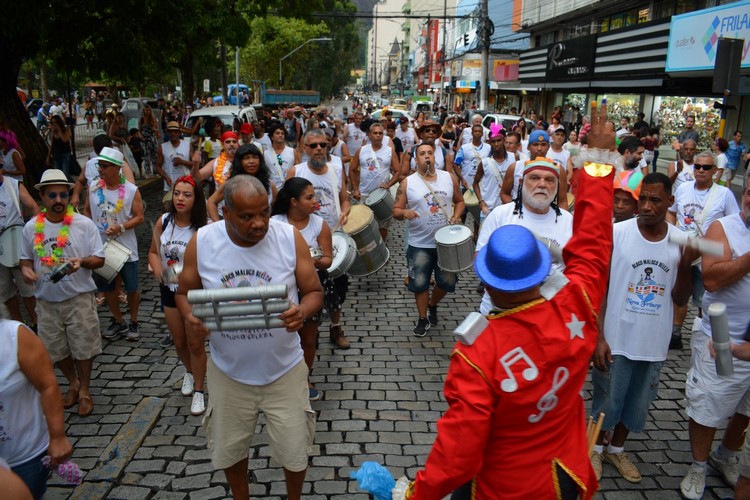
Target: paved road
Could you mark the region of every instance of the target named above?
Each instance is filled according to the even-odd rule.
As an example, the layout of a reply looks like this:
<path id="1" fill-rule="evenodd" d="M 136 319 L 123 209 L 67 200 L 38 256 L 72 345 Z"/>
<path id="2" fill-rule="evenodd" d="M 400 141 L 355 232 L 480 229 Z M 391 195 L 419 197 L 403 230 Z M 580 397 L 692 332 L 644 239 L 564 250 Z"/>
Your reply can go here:
<path id="1" fill-rule="evenodd" d="M 323 325 L 320 348 L 312 379 L 325 397 L 313 404 L 318 420 L 314 451 L 304 490 L 306 499 L 365 499 L 369 496 L 357 492 L 356 483 L 348 480 L 350 472 L 369 459 L 385 464 L 395 476 L 413 475 L 423 465 L 434 438 L 437 420 L 446 407 L 441 391 L 452 345 L 450 331 L 479 303 L 474 275 L 464 272 L 456 293 L 448 296 L 440 310 L 440 324 L 420 340 L 411 335 L 415 313 L 414 299 L 404 288 L 405 260 L 402 245 L 403 223 L 394 222 L 389 240 L 391 259 L 382 271 L 367 279 L 353 280 L 342 325 L 353 346 L 349 351 L 334 351 L 327 340 L 327 325 Z M 145 259 L 151 232 L 147 223 L 138 230 L 141 262 L 142 303 L 140 311 L 142 340 L 137 344 L 105 341 L 104 353 L 95 360 L 92 387 L 96 407 L 93 414 L 85 419 L 66 409 L 67 430 L 75 449 L 73 457 L 86 473 L 85 483 L 76 490 L 53 478 L 47 498 L 188 499 L 226 498 L 229 494 L 223 473 L 212 469 L 200 418 L 189 415 L 190 400 L 178 392 L 184 369 L 179 364 L 174 350 L 159 347 L 164 331 L 163 313 L 159 312 L 158 287 L 147 274 Z M 679 498 L 679 483 L 689 464 L 687 422 L 684 410 L 684 381 L 689 361 L 689 351 L 672 352 L 663 370 L 660 393 L 644 433 L 632 435 L 627 446 L 645 478 L 637 486 L 622 480 L 611 466 L 605 465 L 599 499 Z M 252 497 L 283 498 L 283 471 L 268 459 L 267 434 L 261 432 L 251 450 L 250 471 Z M 730 497 L 732 493 L 711 470 L 705 499 Z M 149 220 L 158 217 L 159 187 L 155 185 L 143 189 Z M 100 308 L 102 326 L 109 324 L 110 315 Z M 591 385 L 586 383 L 586 398 L 590 397 Z"/>

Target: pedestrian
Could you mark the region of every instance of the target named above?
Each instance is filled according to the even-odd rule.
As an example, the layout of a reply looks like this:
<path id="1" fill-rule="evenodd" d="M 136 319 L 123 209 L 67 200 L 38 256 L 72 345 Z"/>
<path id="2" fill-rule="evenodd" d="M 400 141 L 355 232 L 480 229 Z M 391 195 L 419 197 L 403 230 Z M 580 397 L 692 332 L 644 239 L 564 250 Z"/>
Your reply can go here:
<path id="1" fill-rule="evenodd" d="M 72 152 L 72 137 L 70 128 L 65 125 L 63 118 L 59 115 L 52 115 L 50 122 L 52 131 L 52 137 L 46 160 L 47 165 L 62 171 L 70 180 L 71 176 L 71 162 L 73 161 Z"/>
<path id="2" fill-rule="evenodd" d="M 129 132 L 129 145 L 132 156 L 136 163 L 135 167 L 138 169 L 140 178 L 144 178 L 143 171 L 144 149 L 144 140 L 137 128 L 131 128 Z"/>
<path id="3" fill-rule="evenodd" d="M 440 228 L 450 224 L 458 224 L 465 207 L 457 179 L 449 173 L 435 168 L 435 146 L 431 143 L 421 143 L 416 148 L 415 159 L 417 163 L 417 171 L 401 181 L 393 207 L 393 217 L 398 220 L 407 220 L 409 225 L 406 256 L 408 272 L 408 290 L 415 295 L 418 317 L 412 334 L 417 337 L 424 337 L 431 326 L 438 324 L 437 306 L 447 293 L 453 293 L 458 278 L 457 273 L 450 273 L 442 270 L 438 264 L 435 234 Z M 432 274 L 435 278 L 435 285 L 431 294 L 429 288 Z"/>
<path id="4" fill-rule="evenodd" d="M 670 162 L 667 168 L 667 174 L 673 183 L 673 192 L 675 192 L 680 185 L 685 182 L 689 183 L 695 180 L 694 173 L 694 160 L 697 149 L 697 144 L 695 140 L 691 139 L 687 139 L 680 145 L 679 153 L 675 162 Z"/>
<path id="5" fill-rule="evenodd" d="M 23 182 L 23 178 L 26 172 L 26 168 L 21 154 L 18 149 L 19 147 L 16 135 L 12 130 L 0 130 L 0 167 L 4 176 Z"/>
<path id="6" fill-rule="evenodd" d="M 284 126 L 278 122 L 273 122 L 269 129 L 269 134 L 273 146 L 264 152 L 264 159 L 266 164 L 269 168 L 275 186 L 277 190 L 281 189 L 289 169 L 301 162 L 299 152 L 287 144 Z"/>
<path id="7" fill-rule="evenodd" d="M 78 415 L 85 417 L 92 413 L 94 406 L 90 389 L 93 358 L 102 352 L 99 322 L 95 299 L 96 286 L 91 271 L 104 265 L 104 251 L 94 222 L 76 212 L 68 202 L 70 190 L 73 186 L 61 172 L 52 169 L 44 172 L 40 181 L 35 187 L 40 193 L 44 210 L 24 225 L 21 267 L 26 283 L 35 283 L 38 319 L 38 334 L 45 346 L 53 363 L 58 367 L 68 381 L 68 389 L 61 402 L 66 409 L 78 404 Z"/>
<path id="8" fill-rule="evenodd" d="M 674 150 L 680 152 L 685 142 L 691 139 L 696 145 L 699 141 L 699 134 L 694 128 L 695 120 L 695 116 L 691 115 L 685 119 L 685 127 L 672 142 L 672 146 Z"/>
<path id="9" fill-rule="evenodd" d="M 86 130 L 94 129 L 93 121 L 94 115 L 94 105 L 89 98 L 84 98 L 84 105 L 86 126 Z"/>
<path id="10" fill-rule="evenodd" d="M 115 114 L 115 121 L 110 127 L 108 134 L 112 140 L 116 148 L 124 151 L 123 148 L 128 145 L 129 131 L 126 125 L 124 113 L 117 111 Z"/>
<path id="11" fill-rule="evenodd" d="M 200 168 L 195 177 L 198 182 L 202 182 L 205 180 L 212 179 L 210 193 L 216 191 L 229 177 L 234 158 L 239 146 L 239 137 L 235 132 L 227 131 L 220 136 L 220 142 L 223 148 L 220 154 L 216 158 L 211 160 Z"/>
<path id="12" fill-rule="evenodd" d="M 726 169 L 727 161 L 726 153 L 729 148 L 729 143 L 726 139 L 719 137 L 714 143 L 712 149 L 716 157 L 716 165 L 717 169 L 714 181 L 722 185 L 727 185 L 727 181 L 722 181 L 723 174 Z"/>
<path id="13" fill-rule="evenodd" d="M 143 168 L 141 171 L 141 177 L 145 176 L 150 177 L 154 174 L 158 159 L 158 152 L 161 142 L 161 134 L 158 122 L 152 108 L 146 104 L 143 109 L 138 124 L 138 128 L 140 133 L 143 138 Z M 169 130 L 169 124 L 166 129 Z"/>
<path id="14" fill-rule="evenodd" d="M 198 339 L 187 336 L 185 330 L 185 319 L 177 308 L 175 296 L 180 269 L 184 263 L 184 254 L 188 243 L 194 234 L 207 223 L 206 201 L 202 189 L 191 176 L 177 178 L 172 187 L 172 203 L 169 212 L 160 216 L 155 225 L 148 257 L 149 265 L 153 275 L 159 284 L 161 302 L 170 334 L 178 356 L 186 369 L 181 388 L 182 395 L 192 397 L 190 409 L 192 415 L 201 415 L 205 412 L 204 383 L 206 368 L 206 356 L 204 343 Z"/>
<path id="15" fill-rule="evenodd" d="M 735 130 L 732 139 L 729 143 L 726 153 L 727 162 L 726 165 L 727 170 L 725 177 L 727 185 L 730 186 L 733 179 L 740 165 L 741 161 L 746 161 L 750 157 L 747 153 L 746 145 L 742 141 L 743 133 L 739 130 Z"/>
<path id="16" fill-rule="evenodd" d="M 299 331 L 305 321 L 322 309 L 323 293 L 308 246 L 301 234 L 290 225 L 269 218 L 268 194 L 260 181 L 252 176 L 239 175 L 225 183 L 224 221 L 201 227 L 188 244 L 176 299 L 178 307 L 185 318 L 187 335 L 202 339 L 209 338 L 211 355 L 207 367 L 208 387 L 210 396 L 204 424 L 214 467 L 223 469 L 235 500 L 249 498 L 248 473 L 248 454 L 260 411 L 264 412 L 269 429 L 271 457 L 284 468 L 288 499 L 300 500 L 315 428 L 315 415 L 310 406 L 307 382 L 308 371 L 298 335 L 289 335 Z M 282 284 L 287 286 L 290 307 L 279 316 L 285 325 L 280 328 L 228 332 L 210 331 L 192 313 L 186 294 L 191 290 L 245 286 L 245 276 L 251 276 L 257 286 Z"/>
<path id="17" fill-rule="evenodd" d="M 669 243 L 669 234 L 678 230 L 664 220 L 672 200 L 671 184 L 667 176 L 661 173 L 652 173 L 645 176 L 639 186 L 635 185 L 639 171 L 628 175 L 629 189 L 639 189 L 638 217 L 615 224 L 608 290 L 602 309 L 598 341 L 593 357 L 594 367 L 592 371 L 593 395 L 591 415 L 605 414 L 602 430 L 591 453 L 591 461 L 598 481 L 601 477 L 603 461 L 611 463 L 625 480 L 635 484 L 641 482 L 641 473 L 624 450 L 625 441 L 631 432 L 643 432 L 650 406 L 657 395 L 661 368 L 667 357 L 670 336 L 673 305 L 685 305 L 690 294 L 690 265 L 698 252 Z M 610 434 L 607 449 L 602 442 Z"/>
<path id="18" fill-rule="evenodd" d="M 316 207 L 315 188 L 309 180 L 299 177 L 292 177 L 286 181 L 273 205 L 272 219 L 293 225 L 304 238 L 313 256 L 313 262 L 324 291 L 324 308 L 330 314 L 341 309 L 347 289 L 341 289 L 341 284 L 348 288 L 348 280 L 344 281 L 331 278 L 326 271 L 332 263 L 333 255 L 332 233 L 330 227 L 322 218 L 315 214 Z M 319 336 L 320 312 L 307 320 L 300 329 L 299 334 L 306 364 L 308 368 L 308 385 L 309 399 L 314 402 L 323 396 L 310 380 L 313 370 Z"/>
<path id="19" fill-rule="evenodd" d="M 624 171 L 619 172 L 615 177 L 614 184 L 614 193 L 613 224 L 634 218 L 638 213 L 638 205 L 640 197 L 642 173 L 637 171 Z"/>
<path id="20" fill-rule="evenodd" d="M 489 136 L 488 143 L 491 148 L 491 154 L 479 164 L 473 184 L 473 188 L 477 198 L 481 212 L 480 218 L 482 222 L 493 209 L 501 205 L 500 192 L 506 172 L 510 166 L 515 164 L 515 157 L 509 154 L 505 149 L 506 131 L 498 124 L 492 124 Z"/>

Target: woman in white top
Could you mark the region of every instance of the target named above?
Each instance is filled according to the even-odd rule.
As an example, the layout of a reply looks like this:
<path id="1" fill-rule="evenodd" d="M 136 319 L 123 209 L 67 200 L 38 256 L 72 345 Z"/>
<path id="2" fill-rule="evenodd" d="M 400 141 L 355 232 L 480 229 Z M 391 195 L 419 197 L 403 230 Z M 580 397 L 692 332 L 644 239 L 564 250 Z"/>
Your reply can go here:
<path id="1" fill-rule="evenodd" d="M 21 153 L 18 150 L 18 144 L 16 134 L 12 131 L 8 130 L 6 131 L 0 131 L 0 150 L 2 153 L 2 163 L 0 166 L 4 175 L 22 181 L 26 170 Z"/>
<path id="2" fill-rule="evenodd" d="M 184 320 L 176 306 L 175 293 L 186 247 L 196 231 L 207 223 L 206 203 L 203 191 L 191 176 L 177 178 L 172 187 L 172 201 L 170 211 L 160 217 L 154 228 L 151 245 L 148 256 L 149 267 L 160 286 L 161 301 L 168 328 L 173 340 L 176 351 L 186 369 L 181 390 L 184 396 L 193 396 L 190 412 L 194 415 L 200 415 L 206 410 L 203 394 L 206 369 L 206 356 L 203 341 L 192 342 L 186 335 Z"/>
<path id="3" fill-rule="evenodd" d="M 727 140 L 721 137 L 716 139 L 715 143 L 711 146 L 716 156 L 715 164 L 717 168 L 717 171 L 713 180 L 718 183 L 721 181 L 724 170 L 726 167 L 727 161 L 726 152 L 729 148 L 729 144 Z"/>
<path id="4" fill-rule="evenodd" d="M 333 281 L 328 275 L 326 271 L 332 264 L 333 256 L 332 233 L 327 223 L 320 217 L 314 213 L 318 205 L 313 185 L 309 180 L 299 177 L 292 177 L 287 180 L 278 195 L 273 205 L 272 218 L 291 224 L 298 229 L 310 248 L 319 277 L 324 287 L 326 302 L 325 308 L 329 306 L 329 289 L 331 285 L 327 282 Z M 305 362 L 311 375 L 316 352 L 319 330 L 320 315 L 316 314 L 306 321 L 299 331 Z M 322 396 L 308 379 L 310 400 L 318 400 Z"/>

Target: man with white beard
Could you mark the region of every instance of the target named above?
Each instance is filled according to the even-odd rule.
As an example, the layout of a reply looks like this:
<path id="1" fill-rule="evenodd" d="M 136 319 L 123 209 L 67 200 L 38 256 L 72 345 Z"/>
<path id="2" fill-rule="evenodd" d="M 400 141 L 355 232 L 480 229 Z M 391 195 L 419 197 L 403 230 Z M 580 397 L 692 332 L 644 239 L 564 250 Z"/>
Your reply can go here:
<path id="1" fill-rule="evenodd" d="M 492 233 L 499 227 L 510 224 L 516 224 L 527 228 L 538 238 L 543 235 L 553 256 L 553 263 L 550 274 L 557 272 L 563 264 L 554 255 L 561 255 L 562 250 L 572 235 L 573 217 L 567 210 L 560 210 L 557 204 L 558 187 L 560 180 L 560 168 L 548 158 L 537 157 L 536 159 L 526 161 L 523 167 L 523 181 L 520 194 L 514 203 L 507 203 L 496 208 L 485 219 L 479 233 L 476 245 L 477 253 L 486 245 Z M 479 311 L 486 316 L 495 308 L 489 296 L 485 291 Z"/>

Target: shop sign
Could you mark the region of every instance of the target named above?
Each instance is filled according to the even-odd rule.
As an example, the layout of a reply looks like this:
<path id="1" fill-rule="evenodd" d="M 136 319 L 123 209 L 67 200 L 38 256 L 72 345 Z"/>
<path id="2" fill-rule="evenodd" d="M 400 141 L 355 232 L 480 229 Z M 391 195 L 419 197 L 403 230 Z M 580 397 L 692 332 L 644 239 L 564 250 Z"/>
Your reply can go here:
<path id="1" fill-rule="evenodd" d="M 742 68 L 750 68 L 750 57 L 748 53 L 750 49 L 750 0 L 746 0 L 717 7 L 675 16 L 673 16 L 670 27 L 666 67 L 667 72 L 706 70 L 713 70 L 719 38 L 723 37 L 730 38 L 744 39 L 744 48 L 742 54 Z"/>
<path id="2" fill-rule="evenodd" d="M 587 79 L 593 74 L 596 48 L 596 36 L 592 35 L 572 39 L 552 44 L 548 49 L 547 57 L 546 80 L 551 82 Z"/>
<path id="3" fill-rule="evenodd" d="M 476 80 L 457 80 L 456 83 L 456 89 L 475 89 L 476 87 Z"/>
<path id="4" fill-rule="evenodd" d="M 493 61 L 492 68 L 492 76 L 491 80 L 496 82 L 505 81 L 514 81 L 519 79 L 519 60 L 517 59 L 509 60 L 499 59 Z"/>
<path id="5" fill-rule="evenodd" d="M 465 79 L 479 79 L 481 75 L 481 66 L 482 62 L 481 59 L 474 59 L 470 60 L 463 60 L 463 69 L 460 75 Z"/>

